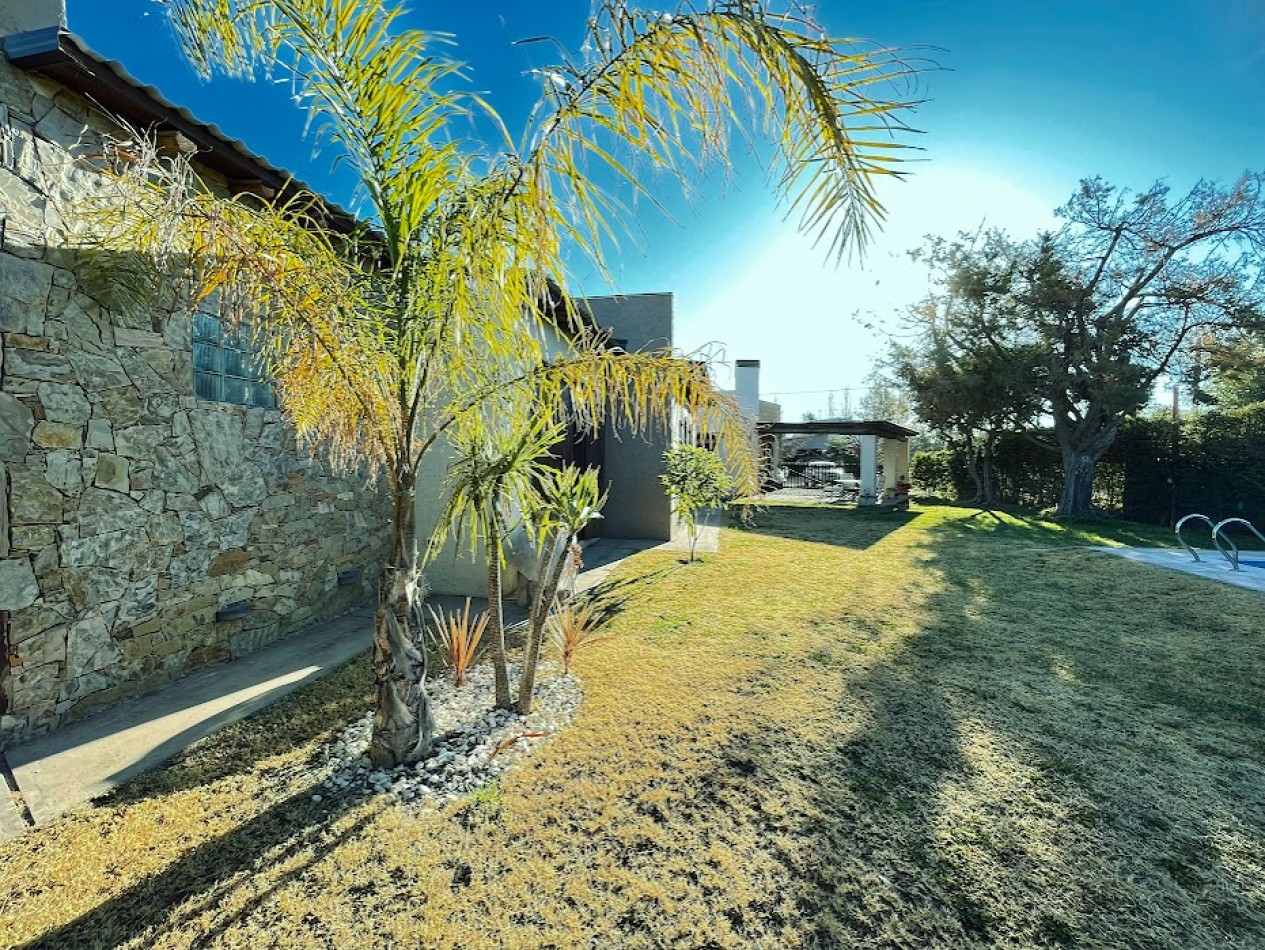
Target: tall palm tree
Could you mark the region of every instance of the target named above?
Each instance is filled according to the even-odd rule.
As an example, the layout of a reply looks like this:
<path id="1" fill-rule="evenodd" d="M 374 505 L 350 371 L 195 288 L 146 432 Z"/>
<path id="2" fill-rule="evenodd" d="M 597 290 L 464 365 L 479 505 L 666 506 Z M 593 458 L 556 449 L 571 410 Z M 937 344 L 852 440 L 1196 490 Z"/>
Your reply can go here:
<path id="1" fill-rule="evenodd" d="M 477 96 L 461 90 L 460 65 L 442 54 L 442 36 L 404 28 L 395 0 L 164 0 L 167 14 L 190 61 L 204 73 L 291 75 L 319 136 L 358 177 L 367 211 L 364 230 L 343 238 L 319 227 L 325 207 L 313 196 L 288 192 L 282 201 L 222 197 L 185 162 L 148 155 L 119 174 L 117 189 L 86 212 L 122 302 L 143 304 L 160 268 L 201 302 L 216 299 L 226 320 L 247 320 L 267 345 L 279 395 L 301 437 L 327 445 L 334 462 L 365 466 L 385 478 L 394 507 L 388 560 L 380 581 L 373 659 L 378 694 L 370 756 L 379 766 L 426 754 L 428 710 L 418 657 L 413 499 L 419 462 L 453 432 L 478 433 L 495 424 L 481 408 L 494 399 L 520 420 L 539 410 L 538 398 L 566 404 L 581 428 L 606 418 L 639 432 L 667 422 L 678 404 L 731 447 L 747 444 L 736 405 L 710 387 L 705 370 L 668 352 L 612 356 L 593 333 L 580 329 L 571 355 L 549 361 L 536 324 L 551 285 L 567 287 L 567 255 L 579 252 L 604 273 L 603 250 L 628 219 L 614 188 L 651 198 L 640 174 L 647 165 L 684 183 L 702 160 L 725 161 L 730 133 L 768 134 L 773 143 L 772 181 L 806 229 L 825 242 L 833 256 L 864 241 L 882 214 L 874 182 L 893 173 L 900 102 L 890 83 L 910 71 L 893 52 L 828 37 L 794 5 L 778 15 L 756 0 L 709 0 L 663 15 L 635 11 L 620 0 L 596 0 L 582 54 L 543 71 L 542 101 L 518 142 L 497 122 L 503 141 L 471 142 L 469 113 L 496 116 Z M 754 453 L 740 462 L 754 483 Z"/>

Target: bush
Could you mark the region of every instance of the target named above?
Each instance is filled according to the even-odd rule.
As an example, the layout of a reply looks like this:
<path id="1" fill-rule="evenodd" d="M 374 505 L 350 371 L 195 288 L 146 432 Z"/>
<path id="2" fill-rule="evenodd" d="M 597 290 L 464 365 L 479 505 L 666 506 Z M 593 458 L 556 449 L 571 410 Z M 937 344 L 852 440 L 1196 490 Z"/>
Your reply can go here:
<path id="1" fill-rule="evenodd" d="M 956 462 L 955 455 L 949 448 L 939 450 L 918 452 L 913 455 L 910 465 L 910 476 L 915 487 L 921 493 L 936 496 L 953 498 L 959 495 L 952 471 Z"/>
<path id="2" fill-rule="evenodd" d="M 683 444 L 671 447 L 663 456 L 665 471 L 659 478 L 673 502 L 677 513 L 688 529 L 690 538 L 690 561 L 694 560 L 695 547 L 697 539 L 697 515 L 700 510 L 713 507 L 724 507 L 729 500 L 734 484 L 721 459 L 715 452 L 699 447 Z"/>

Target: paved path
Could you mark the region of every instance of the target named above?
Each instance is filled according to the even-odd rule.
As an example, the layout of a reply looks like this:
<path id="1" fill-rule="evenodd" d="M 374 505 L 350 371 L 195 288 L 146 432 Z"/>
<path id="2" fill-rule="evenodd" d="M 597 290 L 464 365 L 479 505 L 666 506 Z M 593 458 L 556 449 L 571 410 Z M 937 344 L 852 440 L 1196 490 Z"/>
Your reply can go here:
<path id="1" fill-rule="evenodd" d="M 1229 585 L 1265 593 L 1265 552 L 1243 551 L 1241 558 L 1241 569 L 1234 572 L 1224 557 L 1215 551 L 1200 551 L 1201 561 L 1195 562 L 1184 550 L 1124 547 L 1095 547 L 1096 550 L 1119 557 L 1197 576 Z"/>
<path id="2" fill-rule="evenodd" d="M 296 689 L 334 670 L 371 647 L 373 610 L 366 606 L 309 628 L 234 661 L 209 666 L 156 691 L 135 697 L 24 745 L 7 750 L 7 763 L 35 823 L 44 823 L 79 805 L 109 792 L 137 774 L 156 767 L 199 740 L 277 700 Z M 586 571 L 580 575 L 578 586 L 584 590 L 602 581 L 618 562 L 638 551 L 660 546 L 658 542 L 602 539 L 585 550 Z M 23 833 L 28 827 L 4 778 L 0 775 L 0 842 Z M 526 611 L 507 600 L 504 614 L 508 625 L 525 619 Z M 431 599 L 446 609 L 461 607 L 465 598 L 441 597 Z M 714 549 L 716 529 L 713 523 L 711 543 Z M 4 757 L 0 755 L 0 774 L 4 771 Z M 670 542 L 663 548 L 682 549 Z M 478 610 L 482 602 L 472 597 Z"/>

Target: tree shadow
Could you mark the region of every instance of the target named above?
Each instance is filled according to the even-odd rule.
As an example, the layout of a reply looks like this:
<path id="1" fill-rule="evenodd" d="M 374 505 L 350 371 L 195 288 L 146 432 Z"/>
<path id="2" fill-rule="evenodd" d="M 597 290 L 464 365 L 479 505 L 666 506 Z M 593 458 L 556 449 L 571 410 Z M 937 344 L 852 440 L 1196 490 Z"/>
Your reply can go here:
<path id="1" fill-rule="evenodd" d="M 859 550 L 868 548 L 920 517 L 920 512 L 906 509 L 873 507 L 848 509 L 826 506 L 770 506 L 748 513 L 746 518 L 731 519 L 731 529 L 761 535 L 840 546 Z"/>
<path id="2" fill-rule="evenodd" d="M 362 832 L 381 810 L 382 805 L 369 805 L 346 827 L 335 827 L 340 816 L 363 802 L 363 798 L 347 797 L 320 804 L 313 802 L 309 786 L 272 805 L 246 823 L 189 851 L 162 871 L 135 884 L 72 921 L 19 946 L 18 950 L 67 950 L 115 947 L 157 931 L 178 932 L 189 929 L 201 914 L 220 906 L 231 891 L 241 885 L 241 875 L 292 860 L 294 864 L 231 913 L 218 919 L 214 928 L 198 936 L 189 946 L 208 947 L 232 925 L 245 918 L 285 884 L 296 879 L 344 843 Z"/>
<path id="3" fill-rule="evenodd" d="M 195 743 L 178 752 L 161 768 L 135 776 L 120 787 L 94 800 L 93 804 L 107 806 L 125 804 L 199 787 L 256 770 L 260 762 L 282 751 L 302 747 L 332 733 L 361 716 L 371 708 L 373 684 L 366 653 L 324 677 L 293 692 L 273 704 L 213 734 L 213 741 Z M 174 747 L 179 737 L 166 744 Z"/>
<path id="4" fill-rule="evenodd" d="M 804 947 L 1132 946 L 1166 948 L 1265 946 L 1265 861 L 1265 683 L 1261 659 L 1265 638 L 1265 601 L 1252 594 L 1186 582 L 1172 595 L 1146 583 L 1145 566 L 1109 562 L 1071 546 L 1047 546 L 1034 555 L 1020 550 L 1026 535 L 1001 535 L 999 544 L 969 543 L 946 531 L 931 534 L 922 554 L 931 593 L 907 608 L 918 615 L 917 630 L 886 653 L 859 650 L 854 617 L 829 618 L 820 626 L 838 638 L 808 653 L 800 679 L 837 694 L 829 738 L 773 715 L 768 728 L 740 733 L 721 749 L 697 806 L 701 816 L 756 799 L 750 817 L 766 850 L 778 854 L 796 898 L 795 934 Z M 768 690 L 753 687 L 753 702 L 777 703 L 777 672 Z M 1225 621 L 1209 623 L 1209 605 L 1225 609 Z"/>

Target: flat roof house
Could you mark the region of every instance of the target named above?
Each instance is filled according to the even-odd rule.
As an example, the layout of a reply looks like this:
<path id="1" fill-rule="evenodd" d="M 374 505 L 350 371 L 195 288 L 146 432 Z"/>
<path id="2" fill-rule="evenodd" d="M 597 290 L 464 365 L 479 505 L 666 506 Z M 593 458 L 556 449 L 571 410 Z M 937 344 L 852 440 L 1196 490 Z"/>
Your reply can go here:
<path id="1" fill-rule="evenodd" d="M 200 174 L 228 192 L 278 193 L 291 186 L 289 176 L 131 77 L 121 64 L 103 60 L 65 29 L 64 7 L 53 0 L 0 0 L 0 432 L 0 748 L 128 695 L 146 691 L 205 664 L 241 655 L 367 599 L 382 558 L 386 507 L 362 479 L 335 477 L 323 461 L 299 450 L 266 382 L 254 372 L 248 347 L 221 326 L 214 313 L 155 312 L 138 319 L 105 308 L 82 279 L 81 262 L 65 240 L 71 206 L 103 186 L 94 163 L 106 140 L 126 137 L 124 125 L 154 137 L 160 148 L 193 149 Z M 328 227 L 349 227 L 351 219 L 331 207 Z"/>

